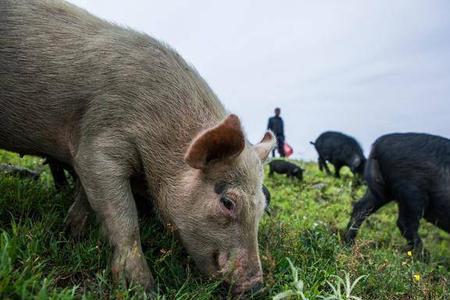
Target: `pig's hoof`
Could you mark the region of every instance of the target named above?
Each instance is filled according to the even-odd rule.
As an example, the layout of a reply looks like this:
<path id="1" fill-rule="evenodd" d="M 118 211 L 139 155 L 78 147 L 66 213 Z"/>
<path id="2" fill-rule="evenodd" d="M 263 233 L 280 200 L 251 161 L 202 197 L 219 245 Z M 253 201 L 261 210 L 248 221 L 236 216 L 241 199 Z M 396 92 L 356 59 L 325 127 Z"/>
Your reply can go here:
<path id="1" fill-rule="evenodd" d="M 344 235 L 344 244 L 348 247 L 352 247 L 355 243 L 355 234 L 353 232 L 349 231 L 347 231 Z"/>
<path id="2" fill-rule="evenodd" d="M 138 285 L 142 287 L 147 291 L 151 291 L 154 286 L 154 280 L 141 249 L 136 243 L 126 254 L 121 254 L 116 250 L 112 262 L 112 274 L 113 280 L 117 283 L 122 283 L 124 282 L 128 285 Z"/>
<path id="3" fill-rule="evenodd" d="M 87 221 L 88 219 L 89 214 L 86 210 L 82 209 L 81 209 L 74 203 L 69 210 L 65 222 L 66 228 L 74 238 L 78 239 L 82 237 L 84 235 Z"/>

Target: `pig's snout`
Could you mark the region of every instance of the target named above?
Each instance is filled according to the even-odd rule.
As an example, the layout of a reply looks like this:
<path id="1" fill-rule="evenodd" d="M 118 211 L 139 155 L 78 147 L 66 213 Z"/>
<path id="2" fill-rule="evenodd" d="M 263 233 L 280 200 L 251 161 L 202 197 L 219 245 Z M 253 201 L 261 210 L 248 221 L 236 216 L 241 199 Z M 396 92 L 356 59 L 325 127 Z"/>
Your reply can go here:
<path id="1" fill-rule="evenodd" d="M 219 255 L 218 260 L 218 265 L 222 267 L 222 273 L 228 275 L 226 279 L 227 284 L 231 289 L 233 296 L 240 296 L 246 297 L 260 292 L 263 288 L 263 275 L 261 266 L 258 255 L 253 255 L 249 256 L 247 252 L 241 250 L 235 258 L 230 259 L 228 255 Z"/>

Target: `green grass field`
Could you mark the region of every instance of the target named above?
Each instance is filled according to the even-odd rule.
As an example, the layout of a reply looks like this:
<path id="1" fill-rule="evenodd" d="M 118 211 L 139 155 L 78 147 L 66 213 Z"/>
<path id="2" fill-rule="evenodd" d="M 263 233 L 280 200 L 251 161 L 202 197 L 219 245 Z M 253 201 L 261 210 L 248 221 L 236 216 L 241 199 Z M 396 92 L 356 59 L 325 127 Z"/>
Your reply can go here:
<path id="1" fill-rule="evenodd" d="M 260 230 L 260 251 L 265 275 L 266 293 L 255 298 L 265 299 L 297 292 L 290 299 L 323 299 L 348 299 L 345 293 L 340 298 L 337 294 L 338 280 L 335 276 L 344 279 L 348 275 L 351 282 L 364 275 L 350 294 L 365 299 L 450 299 L 450 238 L 448 234 L 423 221 L 420 232 L 430 256 L 425 262 L 411 256 L 404 250 L 406 243 L 395 226 L 397 207 L 392 203 L 371 217 L 362 227 L 355 246 L 351 249 L 344 246 L 339 237 L 348 220 L 352 203 L 363 195 L 364 187 L 355 188 L 349 171 L 345 170 L 343 178 L 338 180 L 319 173 L 316 164 L 298 162 L 306 168 L 305 182 L 301 184 L 280 176 L 265 179 L 272 196 L 272 215 L 264 217 Z M 98 226 L 93 218 L 88 234 L 82 241 L 75 241 L 65 232 L 64 219 L 72 200 L 70 191 L 65 194 L 56 192 L 47 167 L 39 181 L 26 180 L 0 175 L 0 299 L 141 299 L 149 296 L 161 299 L 218 299 L 217 283 L 201 277 L 192 262 L 184 255 L 181 247 L 171 234 L 165 233 L 161 225 L 153 218 L 148 217 L 141 220 L 141 232 L 144 251 L 157 283 L 156 295 L 147 295 L 137 288 L 128 289 L 112 285 L 108 262 L 110 257 L 109 247 L 101 237 Z M 11 163 L 35 169 L 41 167 L 41 160 L 33 157 L 20 158 L 14 154 L 0 151 L 0 163 Z M 298 272 L 298 281 L 294 284 L 294 275 L 288 259 L 292 262 Z M 328 282 L 335 287 L 335 292 Z"/>

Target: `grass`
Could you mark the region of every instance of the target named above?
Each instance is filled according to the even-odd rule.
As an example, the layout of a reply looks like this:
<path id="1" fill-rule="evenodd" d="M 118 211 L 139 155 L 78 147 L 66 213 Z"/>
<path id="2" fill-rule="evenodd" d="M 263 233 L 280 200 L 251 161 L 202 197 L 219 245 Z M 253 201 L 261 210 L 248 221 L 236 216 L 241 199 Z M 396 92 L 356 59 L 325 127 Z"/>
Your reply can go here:
<path id="1" fill-rule="evenodd" d="M 418 260 L 404 251 L 405 242 L 395 225 L 397 208 L 393 203 L 382 209 L 363 225 L 354 247 L 348 248 L 341 243 L 340 234 L 345 227 L 351 210 L 351 203 L 363 195 L 365 187 L 355 187 L 350 173 L 346 169 L 341 180 L 328 177 L 318 171 L 316 164 L 299 162 L 306 170 L 304 183 L 300 184 L 281 176 L 266 179 L 266 184 L 272 195 L 272 215 L 264 217 L 260 230 L 260 250 L 267 289 L 267 294 L 258 298 L 299 299 L 440 299 L 450 299 L 450 239 L 448 234 L 423 221 L 420 232 L 430 256 L 426 261 Z M 183 253 L 181 246 L 170 233 L 165 233 L 161 225 L 154 219 L 146 218 L 141 219 L 141 231 L 144 251 L 157 283 L 156 293 L 149 296 L 137 287 L 129 289 L 112 285 L 108 262 L 110 257 L 109 247 L 102 239 L 95 221 L 91 223 L 89 233 L 82 241 L 75 241 L 65 232 L 63 223 L 65 215 L 72 201 L 70 190 L 67 194 L 55 192 L 49 170 L 45 168 L 39 182 L 0 175 L 0 299 L 142 299 L 148 296 L 159 299 L 217 299 L 217 282 L 209 281 L 198 274 L 193 264 Z M 0 163 L 8 162 L 39 170 L 42 160 L 32 157 L 20 158 L 15 154 L 0 151 Z"/>

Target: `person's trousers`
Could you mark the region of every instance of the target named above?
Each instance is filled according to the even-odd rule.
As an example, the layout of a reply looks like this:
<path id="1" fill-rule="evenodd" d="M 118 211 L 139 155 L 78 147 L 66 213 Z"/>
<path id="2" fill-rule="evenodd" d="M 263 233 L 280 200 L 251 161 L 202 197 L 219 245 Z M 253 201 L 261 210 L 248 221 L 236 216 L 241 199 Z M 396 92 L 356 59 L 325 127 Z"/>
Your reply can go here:
<path id="1" fill-rule="evenodd" d="M 280 156 L 281 157 L 285 157 L 284 146 L 284 137 L 282 136 L 277 136 L 277 150 Z M 275 148 L 272 152 L 272 156 L 275 157 Z"/>

